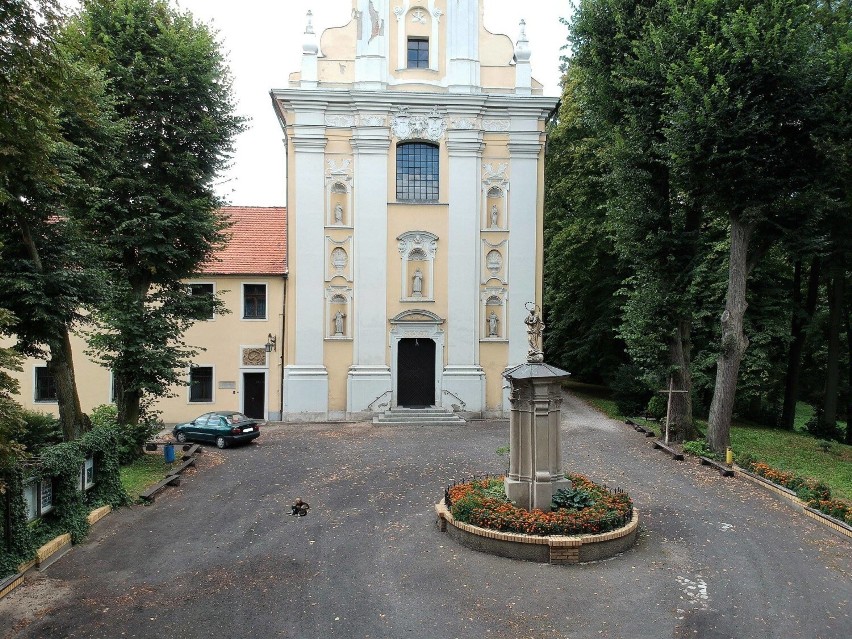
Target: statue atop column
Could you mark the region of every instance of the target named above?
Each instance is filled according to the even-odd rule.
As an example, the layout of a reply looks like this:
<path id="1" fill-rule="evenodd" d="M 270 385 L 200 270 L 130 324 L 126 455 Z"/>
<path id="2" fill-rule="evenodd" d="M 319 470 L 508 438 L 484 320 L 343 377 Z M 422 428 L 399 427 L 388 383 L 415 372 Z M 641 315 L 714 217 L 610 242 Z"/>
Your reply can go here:
<path id="1" fill-rule="evenodd" d="M 540 316 L 537 312 L 538 308 L 534 303 L 530 302 L 525 307 L 529 313 L 528 317 L 524 321 L 527 327 L 528 339 L 529 347 L 527 361 L 530 363 L 540 363 L 544 361 L 543 348 L 543 331 L 545 327 Z"/>

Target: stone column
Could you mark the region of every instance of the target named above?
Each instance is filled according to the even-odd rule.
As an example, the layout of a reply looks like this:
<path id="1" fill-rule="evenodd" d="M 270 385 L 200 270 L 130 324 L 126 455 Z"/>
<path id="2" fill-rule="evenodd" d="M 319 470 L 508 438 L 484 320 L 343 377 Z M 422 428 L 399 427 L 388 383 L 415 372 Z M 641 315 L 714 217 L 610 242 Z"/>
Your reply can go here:
<path id="1" fill-rule="evenodd" d="M 449 130 L 447 144 L 449 156 L 449 223 L 447 243 L 448 273 L 447 292 L 448 300 L 447 323 L 447 363 L 442 376 L 443 389 L 456 395 L 444 398 L 447 404 L 457 403 L 457 397 L 465 403 L 465 412 L 479 412 L 484 410 L 485 376 L 478 359 L 480 330 L 479 321 L 479 202 L 481 187 L 481 157 L 483 146 L 482 132 L 477 130 Z"/>
<path id="2" fill-rule="evenodd" d="M 508 370 L 504 375 L 510 381 L 510 463 L 509 474 L 505 481 L 506 493 L 510 500 L 526 510 L 539 509 L 549 512 L 553 493 L 561 488 L 570 487 L 570 481 L 566 480 L 562 469 L 560 420 L 561 416 L 561 380 L 568 376 L 566 372 L 543 363 L 526 363 Z"/>
<path id="3" fill-rule="evenodd" d="M 391 389 L 391 374 L 387 359 L 388 328 L 387 305 L 387 229 L 388 155 L 390 139 L 387 126 L 366 126 L 362 125 L 354 133 L 351 142 L 354 153 L 354 243 L 353 247 L 354 315 L 351 321 L 353 340 L 353 364 L 349 371 L 347 382 L 347 412 L 352 416 L 367 412 L 369 404 Z"/>

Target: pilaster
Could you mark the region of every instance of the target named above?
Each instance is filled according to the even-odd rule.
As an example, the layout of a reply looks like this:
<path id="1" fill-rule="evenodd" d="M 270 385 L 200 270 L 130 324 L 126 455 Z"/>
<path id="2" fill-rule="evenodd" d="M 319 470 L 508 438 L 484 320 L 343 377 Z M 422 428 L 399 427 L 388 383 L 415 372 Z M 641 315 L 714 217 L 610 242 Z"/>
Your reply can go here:
<path id="1" fill-rule="evenodd" d="M 384 393 L 391 390 L 391 373 L 386 359 L 388 334 L 387 299 L 387 212 L 389 132 L 386 126 L 361 126 L 355 130 L 351 142 L 357 179 L 354 191 L 355 213 L 353 278 L 355 282 L 355 309 L 353 325 L 353 364 L 350 368 L 347 380 L 347 414 L 356 414 L 373 410 L 369 406 Z M 384 121 L 384 116 L 373 113 L 366 117 Z"/>
<path id="2" fill-rule="evenodd" d="M 481 181 L 481 159 L 484 146 L 482 132 L 478 130 L 449 130 L 446 141 L 449 157 L 449 193 L 448 268 L 450 275 L 447 284 L 448 305 L 447 334 L 447 364 L 443 376 L 443 390 L 447 392 L 446 403 L 456 403 L 460 398 L 468 412 L 481 412 L 485 407 L 485 375 L 479 364 L 479 298 L 475 293 L 479 288 L 479 220 Z"/>

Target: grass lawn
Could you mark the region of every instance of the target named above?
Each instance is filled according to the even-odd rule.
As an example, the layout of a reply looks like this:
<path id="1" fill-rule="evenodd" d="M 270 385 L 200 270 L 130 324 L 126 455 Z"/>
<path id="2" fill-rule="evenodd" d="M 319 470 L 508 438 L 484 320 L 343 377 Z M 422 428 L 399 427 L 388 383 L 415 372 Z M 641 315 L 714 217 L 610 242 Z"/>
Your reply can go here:
<path id="1" fill-rule="evenodd" d="M 177 464 L 177 460 L 173 463 L 167 464 L 161 451 L 156 454 L 146 454 L 129 465 L 121 467 L 120 471 L 121 481 L 132 502 L 137 502 L 140 494 L 149 487 L 163 479 L 168 473 L 169 469 Z"/>
<path id="2" fill-rule="evenodd" d="M 747 453 L 778 470 L 792 472 L 800 476 L 813 478 L 824 482 L 831 488 L 833 497 L 852 501 L 852 446 L 832 442 L 824 452 L 817 438 L 799 432 L 791 432 L 734 421 L 731 431 L 731 445 L 736 455 Z M 583 399 L 599 411 L 614 419 L 620 420 L 624 419 L 609 396 L 609 390 L 603 387 L 568 382 L 566 388 Z M 797 431 L 803 430 L 804 425 L 813 413 L 813 408 L 807 404 L 799 402 L 795 422 Z M 660 423 L 636 419 L 639 424 L 652 428 L 659 437 L 661 433 Z M 701 432 L 706 432 L 707 421 L 695 420 Z"/>

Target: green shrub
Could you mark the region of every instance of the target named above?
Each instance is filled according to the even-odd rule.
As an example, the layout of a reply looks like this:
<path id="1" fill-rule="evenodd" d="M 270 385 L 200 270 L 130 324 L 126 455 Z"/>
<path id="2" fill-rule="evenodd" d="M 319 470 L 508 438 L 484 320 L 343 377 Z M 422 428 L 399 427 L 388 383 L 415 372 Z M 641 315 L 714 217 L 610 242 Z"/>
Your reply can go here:
<path id="1" fill-rule="evenodd" d="M 22 424 L 14 429 L 12 433 L 12 439 L 25 446 L 28 452 L 36 455 L 44 447 L 60 443 L 64 438 L 59 420 L 51 414 L 37 411 L 22 410 L 20 414 L 23 420 Z"/>
<path id="2" fill-rule="evenodd" d="M 552 510 L 567 509 L 579 510 L 593 506 L 596 501 L 594 497 L 588 490 L 573 487 L 566 489 L 559 489 L 553 494 L 551 506 Z"/>
<path id="3" fill-rule="evenodd" d="M 647 412 L 652 418 L 660 420 L 666 416 L 667 410 L 667 398 L 660 394 L 655 394 L 649 401 L 647 405 Z"/>
<path id="4" fill-rule="evenodd" d="M 617 370 L 610 384 L 612 391 L 612 398 L 621 414 L 625 416 L 636 416 L 644 411 L 653 394 L 644 379 L 642 370 L 639 366 L 624 364 Z"/>
<path id="5" fill-rule="evenodd" d="M 481 495 L 474 490 L 452 504 L 451 513 L 456 520 L 465 522 L 470 521 L 474 510 L 482 506 L 483 499 Z"/>
<path id="6" fill-rule="evenodd" d="M 711 458 L 715 457 L 715 453 L 710 449 L 705 440 L 695 440 L 693 441 L 684 442 L 683 447 L 684 452 L 696 456 L 711 457 Z"/>
<path id="7" fill-rule="evenodd" d="M 113 404 L 105 404 L 95 407 L 90 416 L 93 427 L 104 427 L 115 431 L 118 460 L 121 465 L 125 465 L 131 463 L 142 455 L 144 443 L 152 438 L 162 425 L 152 419 L 141 419 L 137 425 L 118 425 L 117 420 L 117 407 Z"/>

